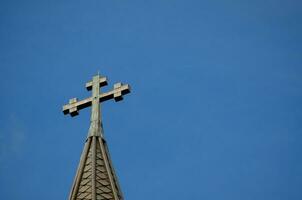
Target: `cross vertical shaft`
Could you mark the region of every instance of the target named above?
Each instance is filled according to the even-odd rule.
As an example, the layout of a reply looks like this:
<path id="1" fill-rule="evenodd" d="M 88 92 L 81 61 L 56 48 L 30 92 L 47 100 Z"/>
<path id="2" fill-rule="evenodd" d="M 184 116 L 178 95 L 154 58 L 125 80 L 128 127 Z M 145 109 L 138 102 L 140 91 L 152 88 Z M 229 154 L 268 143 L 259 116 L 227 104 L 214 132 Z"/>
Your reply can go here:
<path id="1" fill-rule="evenodd" d="M 99 137 L 102 135 L 101 130 L 101 126 L 100 105 L 99 101 L 100 89 L 100 83 L 99 85 L 100 79 L 99 81 L 100 77 L 99 75 L 93 77 L 92 84 L 92 105 L 91 116 L 91 120 L 88 137 L 92 137 L 92 166 L 91 183 L 92 185 L 91 190 L 92 197 L 91 195 L 92 200 L 96 200 L 96 163 L 95 165 L 96 159 L 96 137 L 99 136 Z"/>
<path id="2" fill-rule="evenodd" d="M 100 76 L 98 75 L 96 76 L 94 76 L 92 82 L 92 101 L 91 120 L 88 137 L 95 136 L 103 136 L 103 133 L 101 123 L 100 105 L 99 101 L 100 89 Z"/>

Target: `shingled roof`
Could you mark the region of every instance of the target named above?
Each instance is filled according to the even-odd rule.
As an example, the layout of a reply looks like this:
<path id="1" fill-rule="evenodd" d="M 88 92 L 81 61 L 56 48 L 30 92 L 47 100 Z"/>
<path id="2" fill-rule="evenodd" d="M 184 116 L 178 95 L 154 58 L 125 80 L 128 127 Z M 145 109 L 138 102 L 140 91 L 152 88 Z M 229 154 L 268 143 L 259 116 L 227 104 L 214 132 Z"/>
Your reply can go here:
<path id="1" fill-rule="evenodd" d="M 82 154 L 80 162 L 74 181 L 70 195 L 68 200 L 121 200 L 123 199 L 121 191 L 111 161 L 105 139 L 99 136 L 91 136 L 87 138 Z"/>

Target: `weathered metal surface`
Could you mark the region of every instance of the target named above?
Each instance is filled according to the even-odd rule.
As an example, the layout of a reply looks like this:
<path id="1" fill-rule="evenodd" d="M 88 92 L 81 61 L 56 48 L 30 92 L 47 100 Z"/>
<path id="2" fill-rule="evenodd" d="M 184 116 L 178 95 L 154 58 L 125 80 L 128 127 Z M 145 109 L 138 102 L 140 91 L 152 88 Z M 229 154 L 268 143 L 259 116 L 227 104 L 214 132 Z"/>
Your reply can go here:
<path id="1" fill-rule="evenodd" d="M 107 100 L 114 99 L 115 101 L 119 101 L 123 99 L 123 95 L 130 93 L 130 88 L 129 84 L 126 84 L 118 83 L 114 85 L 114 89 L 108 92 L 103 93 L 99 94 L 96 96 L 95 97 L 100 103 L 105 101 Z M 62 110 L 65 115 L 69 113 L 72 117 L 78 115 L 79 110 L 86 108 L 92 105 L 93 97 L 89 97 L 85 99 L 78 102 L 76 98 L 70 99 L 69 104 L 64 105 Z"/>
<path id="2" fill-rule="evenodd" d="M 92 106 L 91 113 L 90 126 L 87 139 L 84 148 L 72 187 L 69 197 L 69 200 L 122 200 L 123 198 L 121 190 L 119 186 L 118 180 L 114 171 L 107 146 L 103 134 L 100 109 L 100 103 L 110 99 L 115 99 L 115 101 L 119 101 L 123 99 L 123 95 L 130 93 L 130 86 L 127 84 L 118 83 L 114 85 L 114 89 L 105 93 L 100 93 L 100 87 L 107 85 L 107 81 L 106 77 L 102 77 L 98 75 L 93 77 L 92 81 L 86 83 L 87 90 L 92 90 L 92 96 L 80 101 L 75 98 L 69 100 L 69 104 L 63 106 L 63 114 L 70 114 L 72 117 L 78 114 L 81 109 Z"/>

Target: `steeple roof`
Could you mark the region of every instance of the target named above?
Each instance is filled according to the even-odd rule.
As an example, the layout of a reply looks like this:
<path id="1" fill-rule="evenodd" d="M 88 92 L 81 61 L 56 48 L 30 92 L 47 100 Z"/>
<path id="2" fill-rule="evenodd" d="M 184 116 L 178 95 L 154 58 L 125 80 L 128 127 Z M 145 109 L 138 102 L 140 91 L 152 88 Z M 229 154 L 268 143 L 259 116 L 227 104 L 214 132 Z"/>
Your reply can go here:
<path id="1" fill-rule="evenodd" d="M 116 175 L 113 168 L 107 146 L 104 138 L 97 136 L 91 136 L 87 138 L 81 157 L 80 162 L 78 167 L 70 195 L 68 200 L 121 200 L 123 199 Z"/>

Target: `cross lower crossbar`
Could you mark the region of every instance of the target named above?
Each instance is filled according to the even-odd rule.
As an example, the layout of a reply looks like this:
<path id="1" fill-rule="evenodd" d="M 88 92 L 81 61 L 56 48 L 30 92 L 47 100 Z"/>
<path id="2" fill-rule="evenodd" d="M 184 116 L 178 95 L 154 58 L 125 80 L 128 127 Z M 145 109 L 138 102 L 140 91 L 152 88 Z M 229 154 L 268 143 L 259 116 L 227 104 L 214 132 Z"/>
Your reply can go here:
<path id="1" fill-rule="evenodd" d="M 111 91 L 104 93 L 99 94 L 99 102 L 103 102 L 107 100 L 114 99 L 116 100 L 114 101 L 119 101 L 123 99 L 123 95 L 130 93 L 130 88 L 129 84 L 124 84 L 118 83 L 114 85 L 114 89 Z M 70 100 L 70 103 L 63 106 L 63 112 L 66 116 L 66 114 L 70 114 L 72 117 L 78 115 L 78 111 L 92 105 L 93 97 L 90 97 L 83 100 L 79 101 L 78 102 L 76 98 Z"/>

